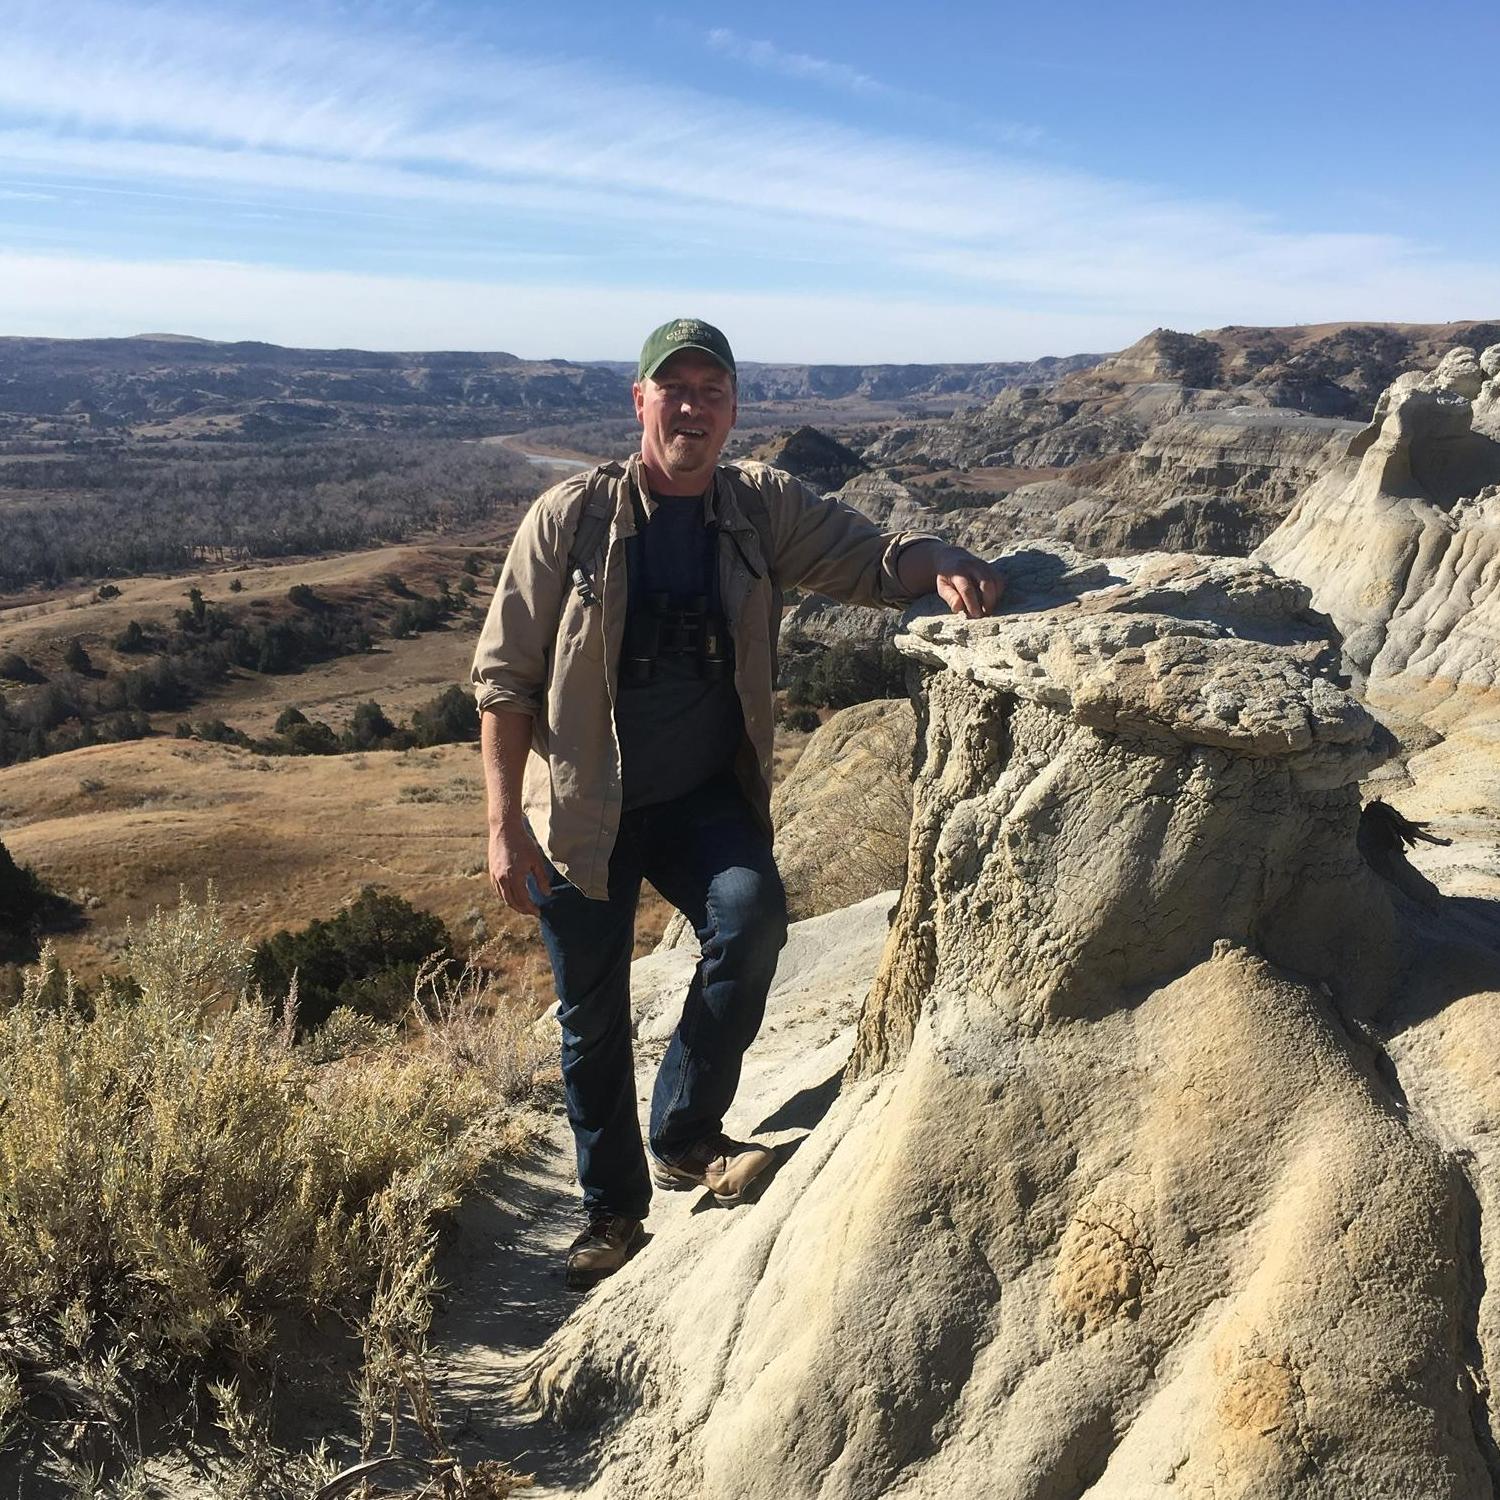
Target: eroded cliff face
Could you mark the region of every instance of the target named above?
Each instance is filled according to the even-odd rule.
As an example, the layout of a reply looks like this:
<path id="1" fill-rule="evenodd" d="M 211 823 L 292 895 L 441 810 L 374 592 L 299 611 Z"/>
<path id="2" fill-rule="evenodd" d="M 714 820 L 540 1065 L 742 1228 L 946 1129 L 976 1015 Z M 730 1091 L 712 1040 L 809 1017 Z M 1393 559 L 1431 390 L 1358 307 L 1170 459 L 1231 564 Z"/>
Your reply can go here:
<path id="1" fill-rule="evenodd" d="M 1482 428 L 1500 408 L 1500 345 L 1477 357 L 1472 350 L 1453 350 L 1432 373 L 1403 375 L 1380 397 L 1372 422 L 1350 441 L 1346 455 L 1307 491 L 1284 523 L 1255 553 L 1281 573 L 1307 582 L 1316 606 L 1330 615 L 1343 635 L 1345 655 L 1357 678 L 1376 692 L 1382 680 L 1409 675 L 1406 687 L 1427 699 L 1495 687 L 1500 609 L 1500 441 Z"/>
<path id="2" fill-rule="evenodd" d="M 1476 354 L 1472 349 L 1452 349 L 1429 374 L 1403 374 L 1378 400 L 1374 420 L 1351 442 L 1345 457 L 1318 480 L 1255 555 L 1309 586 L 1315 606 L 1328 613 L 1344 636 L 1346 660 L 1364 699 L 1397 730 L 1406 748 L 1403 773 L 1382 783 L 1381 792 L 1407 816 L 1429 821 L 1453 843 L 1445 849 L 1423 849 L 1420 865 L 1451 897 L 1500 899 L 1500 344 Z"/>
<path id="3" fill-rule="evenodd" d="M 1358 781 L 1387 754 L 1389 736 L 1333 679 L 1335 652 L 1303 589 L 1253 562 L 1161 556 L 1095 563 L 1039 546 L 1011 559 L 1007 612 L 993 620 L 912 619 L 902 646 L 929 669 L 921 699 L 909 875 L 843 1090 L 751 1206 L 683 1216 L 589 1298 L 543 1351 L 530 1387 L 542 1413 L 597 1430 L 595 1496 L 820 1497 L 991 1495 L 1037 1500 L 1202 1497 L 1468 1500 L 1491 1491 L 1495 1445 L 1486 1392 L 1500 1343 L 1482 1268 L 1495 1178 L 1481 1144 L 1500 1123 L 1499 1044 L 1476 1027 L 1459 1044 L 1444 1031 L 1454 1006 L 1480 1004 L 1485 956 L 1431 929 L 1412 942 L 1395 898 L 1357 857 Z"/>

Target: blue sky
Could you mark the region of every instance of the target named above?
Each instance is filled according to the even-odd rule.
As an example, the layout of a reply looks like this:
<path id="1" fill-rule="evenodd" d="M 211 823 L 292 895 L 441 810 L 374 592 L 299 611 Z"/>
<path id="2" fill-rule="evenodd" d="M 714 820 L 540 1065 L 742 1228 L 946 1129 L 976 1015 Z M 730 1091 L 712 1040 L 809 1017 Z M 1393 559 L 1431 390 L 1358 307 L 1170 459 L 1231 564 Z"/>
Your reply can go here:
<path id="1" fill-rule="evenodd" d="M 1421 321 L 1500 316 L 1500 163 L 1493 123 L 1500 8 L 1492 3 L 1096 3 L 703 7 L 477 3 L 238 5 L 0 1 L 0 333 L 93 336 L 162 330 L 313 346 L 507 349 L 529 357 L 630 358 L 655 322 L 687 313 L 722 323 L 743 359 L 841 361 L 1002 359 L 1122 347 L 1152 328 L 1366 319 Z"/>

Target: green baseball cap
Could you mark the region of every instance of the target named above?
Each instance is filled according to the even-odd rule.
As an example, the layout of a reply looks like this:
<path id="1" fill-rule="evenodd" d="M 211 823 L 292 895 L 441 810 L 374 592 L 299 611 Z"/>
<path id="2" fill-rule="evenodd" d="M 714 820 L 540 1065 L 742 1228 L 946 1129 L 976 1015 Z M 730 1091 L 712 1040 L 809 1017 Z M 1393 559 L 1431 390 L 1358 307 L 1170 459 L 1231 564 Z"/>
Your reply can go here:
<path id="1" fill-rule="evenodd" d="M 682 318 L 672 320 L 655 329 L 647 338 L 642 349 L 638 369 L 638 380 L 650 379 L 668 358 L 683 349 L 694 349 L 711 356 L 732 375 L 737 374 L 734 358 L 727 339 L 719 329 L 699 319 Z"/>

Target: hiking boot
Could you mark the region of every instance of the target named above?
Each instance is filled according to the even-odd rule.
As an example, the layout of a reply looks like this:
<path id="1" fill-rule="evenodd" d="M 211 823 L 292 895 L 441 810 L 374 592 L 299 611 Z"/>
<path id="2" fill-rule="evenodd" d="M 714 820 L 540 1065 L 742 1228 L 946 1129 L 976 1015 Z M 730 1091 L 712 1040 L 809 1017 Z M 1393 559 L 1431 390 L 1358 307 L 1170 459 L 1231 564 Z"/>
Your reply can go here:
<path id="1" fill-rule="evenodd" d="M 645 1239 L 643 1221 L 605 1212 L 591 1214 L 587 1227 L 570 1246 L 566 1262 L 566 1285 L 574 1289 L 587 1289 L 620 1269 Z"/>
<path id="2" fill-rule="evenodd" d="M 769 1148 L 759 1144 L 737 1142 L 721 1133 L 670 1159 L 652 1153 L 652 1177 L 658 1187 L 671 1192 L 705 1187 L 721 1205 L 738 1204 L 749 1185 L 772 1163 L 773 1155 Z"/>

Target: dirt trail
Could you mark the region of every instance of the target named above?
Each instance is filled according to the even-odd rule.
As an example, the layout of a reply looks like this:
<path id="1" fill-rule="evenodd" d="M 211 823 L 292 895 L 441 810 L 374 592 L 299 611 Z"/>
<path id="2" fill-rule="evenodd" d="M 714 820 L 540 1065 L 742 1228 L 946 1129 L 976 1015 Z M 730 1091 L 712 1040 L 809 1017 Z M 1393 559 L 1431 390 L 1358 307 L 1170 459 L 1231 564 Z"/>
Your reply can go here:
<path id="1" fill-rule="evenodd" d="M 471 1199 L 461 1214 L 457 1234 L 439 1263 L 439 1275 L 448 1288 L 433 1326 L 434 1363 L 439 1371 L 438 1393 L 448 1418 L 450 1438 L 462 1459 L 498 1458 L 537 1479 L 527 1496 L 572 1496 L 591 1468 L 576 1436 L 535 1421 L 517 1396 L 530 1359 L 581 1300 L 564 1285 L 562 1270 L 566 1249 L 580 1225 L 571 1136 L 559 1113 L 528 1159 L 512 1170 L 493 1196 Z"/>
<path id="2" fill-rule="evenodd" d="M 433 1360 L 451 1441 L 463 1462 L 499 1458 L 537 1478 L 526 1497 L 578 1496 L 586 1493 L 598 1475 L 605 1432 L 565 1429 L 534 1417 L 521 1398 L 519 1387 L 548 1339 L 585 1299 L 563 1284 L 566 1247 L 582 1226 L 570 1133 L 559 1104 L 534 1152 L 485 1198 L 470 1199 L 437 1270 L 447 1290 L 431 1330 Z M 740 1093 L 727 1128 L 767 1142 L 784 1164 L 832 1103 L 863 1000 L 884 943 L 894 893 L 886 893 L 849 908 L 793 925 L 774 983 L 762 1032 L 747 1057 Z M 697 954 L 679 948 L 637 960 L 632 971 L 638 1102 L 644 1120 L 655 1070 L 676 1019 Z M 754 1214 L 754 1202 L 720 1209 L 706 1193 L 657 1193 L 648 1222 L 649 1239 L 637 1258 L 641 1268 L 690 1239 L 712 1234 L 734 1215 Z"/>

